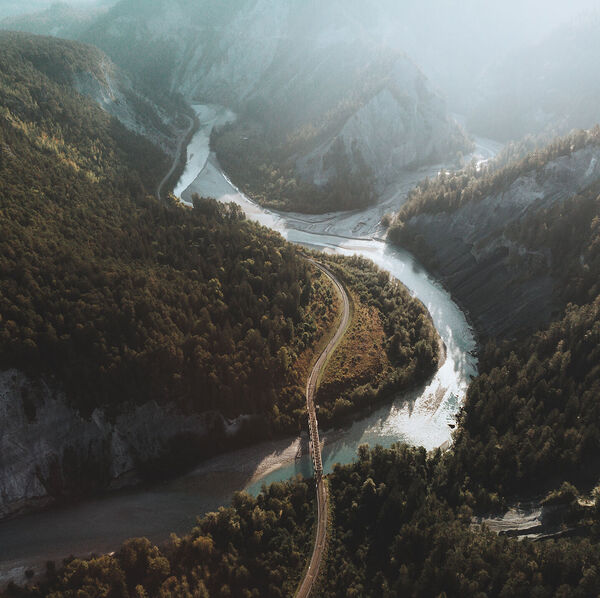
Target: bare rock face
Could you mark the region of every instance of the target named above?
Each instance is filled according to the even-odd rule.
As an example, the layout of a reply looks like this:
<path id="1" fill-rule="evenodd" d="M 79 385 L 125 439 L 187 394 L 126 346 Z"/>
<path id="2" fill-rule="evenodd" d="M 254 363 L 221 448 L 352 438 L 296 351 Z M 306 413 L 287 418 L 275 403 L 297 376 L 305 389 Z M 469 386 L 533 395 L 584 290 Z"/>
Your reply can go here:
<path id="1" fill-rule="evenodd" d="M 172 116 L 163 108 L 135 89 L 128 77 L 123 73 L 105 56 L 101 56 L 97 68 L 97 73 L 83 71 L 74 73 L 72 79 L 72 84 L 75 90 L 93 100 L 105 111 L 119 120 L 127 129 L 145 137 L 161 148 L 165 153 L 173 155 L 176 148 L 177 129 Z"/>
<path id="2" fill-rule="evenodd" d="M 462 129 L 447 113 L 445 104 L 416 65 L 395 47 L 381 43 L 375 31 L 359 19 L 356 15 L 346 2 L 238 0 L 229 4 L 168 0 L 156 0 L 144 6 L 137 0 L 126 0 L 104 16 L 81 37 L 103 48 L 119 65 L 151 85 L 177 92 L 193 100 L 224 105 L 236 111 L 242 120 L 259 121 L 271 139 L 279 145 L 290 144 L 299 176 L 319 184 L 327 183 L 332 176 L 325 157 L 341 139 L 356 172 L 365 162 L 382 187 L 403 170 L 422 164 L 453 159 L 457 151 L 468 149 L 469 143 Z M 386 11 L 376 4 L 367 10 Z"/>
<path id="3" fill-rule="evenodd" d="M 135 483 L 155 464 L 169 456 L 178 443 L 185 442 L 190 452 L 200 451 L 209 438 L 219 438 L 238 428 L 238 421 L 228 425 L 218 413 L 184 414 L 171 405 L 163 406 L 151 403 L 136 407 L 112 420 L 99 408 L 89 417 L 84 417 L 68 404 L 63 394 L 42 381 L 33 381 L 17 370 L 0 371 L 0 518 L 44 506 L 60 499 L 80 496 L 96 491 Z"/>
<path id="4" fill-rule="evenodd" d="M 103 433 L 94 421 L 89 422 L 79 417 L 68 408 L 62 395 L 53 392 L 44 383 L 34 384 L 15 369 L 0 373 L 0 516 L 4 516 L 36 503 L 41 504 L 49 502 L 51 493 L 59 492 L 64 483 L 62 478 L 63 464 L 68 460 L 80 460 L 81 467 L 104 459 Z"/>
<path id="5" fill-rule="evenodd" d="M 358 151 L 375 177 L 379 188 L 383 188 L 388 184 L 396 180 L 403 171 L 429 163 L 441 162 L 466 144 L 464 134 L 455 122 L 447 115 L 444 101 L 430 88 L 426 78 L 408 58 L 401 56 L 396 59 L 388 81 L 378 90 L 344 123 L 340 132 L 307 156 L 300 158 L 297 164 L 300 174 L 319 185 L 327 183 L 333 173 L 327 166 L 327 156 L 338 140 L 342 141 L 348 155 Z"/>
<path id="6" fill-rule="evenodd" d="M 430 258 L 441 278 L 474 319 L 478 329 L 485 335 L 504 337 L 509 336 L 522 327 L 533 328 L 548 321 L 554 307 L 553 300 L 554 281 L 551 274 L 551 256 L 547 250 L 534 251 L 517 243 L 506 235 L 506 231 L 510 224 L 557 202 L 563 202 L 600 178 L 600 147 L 592 145 L 568 155 L 553 160 L 540 170 L 526 173 L 500 192 L 486 197 L 482 201 L 467 203 L 454 212 L 422 213 L 410 218 L 405 224 L 407 232 L 419 237 L 431 253 Z"/>

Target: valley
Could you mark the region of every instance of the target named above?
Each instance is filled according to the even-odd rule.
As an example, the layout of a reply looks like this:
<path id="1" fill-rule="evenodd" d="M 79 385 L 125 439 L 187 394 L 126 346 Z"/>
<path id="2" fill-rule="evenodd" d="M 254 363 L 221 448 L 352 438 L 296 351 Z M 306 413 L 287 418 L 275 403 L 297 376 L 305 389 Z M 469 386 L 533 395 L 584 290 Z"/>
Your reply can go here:
<path id="1" fill-rule="evenodd" d="M 223 110 L 196 106 L 196 113 L 209 115 L 192 140 L 183 181 L 194 179 L 181 196 L 191 199 L 191 192 L 239 205 L 248 218 L 270 227 L 292 242 L 346 256 L 357 254 L 366 257 L 401 281 L 427 307 L 446 349 L 446 357 L 432 380 L 420 388 L 400 395 L 389 405 L 383 406 L 341 429 L 333 428 L 324 433 L 323 463 L 325 472 L 331 472 L 335 463 L 352 462 L 360 444 L 389 446 L 399 440 L 431 448 L 449 444 L 451 430 L 448 424 L 453 422 L 471 377 L 476 374 L 475 341 L 472 331 L 464 316 L 449 296 L 408 253 L 393 248 L 383 241 L 359 238 L 353 239 L 351 230 L 344 230 L 345 236 L 314 233 L 295 228 L 295 218 L 258 207 L 229 183 L 226 175 L 217 167 L 216 157 L 201 152 L 207 146 L 213 121 L 228 118 Z M 298 474 L 311 476 L 311 467 L 305 437 L 291 437 L 283 440 L 265 443 L 206 460 L 189 474 L 175 480 L 82 503 L 75 508 L 57 509 L 0 523 L 0 559 L 11 576 L 32 567 L 38 570 L 47 559 L 59 559 L 72 552 L 82 555 L 113 549 L 129 537 L 143 535 L 155 541 L 165 540 L 171 532 L 181 533 L 189 529 L 198 514 L 211 511 L 229 502 L 234 491 L 246 488 L 256 494 L 262 484 L 289 479 Z M 28 549 L 32 537 L 38 538 L 39 545 L 48 547 L 47 551 L 32 558 Z M 39 537 L 39 529 L 45 529 L 45 540 Z M 147 514 L 161 512 L 150 521 Z M 111 526 L 104 525 L 107 518 L 114 522 Z M 364 217 L 372 218 L 369 211 Z"/>
<path id="2" fill-rule="evenodd" d="M 324 598 L 508 598 L 586 598 L 600 594 L 600 135 L 597 72 L 599 19 L 592 0 L 507 2 L 494 7 L 469 0 L 450 9 L 440 0 L 401 4 L 370 0 L 235 0 L 225 3 L 185 0 L 74 0 L 31 15 L 1 12 L 0 77 L 0 595 L 4 598 L 280 598 L 297 595 Z"/>

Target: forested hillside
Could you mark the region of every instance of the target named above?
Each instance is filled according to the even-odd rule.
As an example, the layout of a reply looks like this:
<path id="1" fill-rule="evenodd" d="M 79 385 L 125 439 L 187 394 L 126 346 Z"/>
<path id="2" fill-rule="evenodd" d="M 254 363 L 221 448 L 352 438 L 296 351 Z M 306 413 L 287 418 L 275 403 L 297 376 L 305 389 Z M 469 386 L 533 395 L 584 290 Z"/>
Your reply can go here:
<path id="1" fill-rule="evenodd" d="M 194 209 L 158 203 L 151 195 L 170 162 L 155 146 L 135 135 L 70 87 L 71 74 L 96 69 L 97 51 L 78 44 L 7 34 L 0 36 L 0 367 L 3 376 L 0 469 L 2 514 L 104 489 L 120 475 L 161 477 L 224 447 L 226 419 L 243 414 L 259 414 L 262 426 L 252 426 L 252 439 L 274 430 L 296 430 L 303 419 L 303 385 L 294 366 L 295 357 L 311 346 L 332 313 L 330 288 L 313 278 L 304 260 L 278 235 L 245 220 L 238 209 L 199 199 Z"/>
<path id="2" fill-rule="evenodd" d="M 327 553 L 315 594 L 321 597 L 373 597 L 392 598 L 398 596 L 465 598 L 486 596 L 495 597 L 585 598 L 596 595 L 600 587 L 600 559 L 598 499 L 581 506 L 576 488 L 566 486 L 548 495 L 546 503 L 563 507 L 559 515 L 567 525 L 576 525 L 583 537 L 550 539 L 538 542 L 514 539 L 471 527 L 473 496 L 467 491 L 449 502 L 447 481 L 457 482 L 446 462 L 439 452 L 428 456 L 423 449 L 397 445 L 389 449 L 360 447 L 358 461 L 348 466 L 337 466 L 329 478 L 331 517 Z M 294 594 L 302 567 L 308 557 L 309 533 L 314 523 L 313 494 L 304 480 L 272 485 L 255 499 L 243 493 L 235 495 L 230 508 L 206 515 L 185 538 L 174 537 L 160 549 L 146 540 L 129 540 L 114 555 L 97 557 L 89 561 L 67 559 L 64 566 L 52 562 L 43 578 L 29 589 L 8 587 L 6 598 L 32 598 L 50 594 L 58 598 L 82 595 L 126 597 L 141 596 L 227 596 L 280 598 Z"/>
<path id="3" fill-rule="evenodd" d="M 277 235 L 246 221 L 234 206 L 220 206 L 213 201 L 198 200 L 193 210 L 161 205 L 146 196 L 167 164 L 164 156 L 146 141 L 134 136 L 93 105 L 72 92 L 67 84 L 69 72 L 95 69 L 96 52 L 79 45 L 4 34 L 2 38 L 3 154 L 2 275 L 2 363 L 36 373 L 54 375 L 77 406 L 91 410 L 96 406 L 169 400 L 195 411 L 216 408 L 231 417 L 243 412 L 267 412 L 279 401 L 282 388 L 294 381 L 293 358 L 310 344 L 316 329 L 313 315 L 308 309 L 312 292 L 309 270 L 294 248 Z"/>
<path id="4" fill-rule="evenodd" d="M 445 453 L 398 445 L 388 449 L 361 447 L 357 463 L 336 467 L 328 478 L 331 513 L 327 554 L 318 596 L 491 596 L 588 597 L 600 592 L 600 512 L 598 482 L 600 366 L 600 131 L 596 129 L 567 137 L 518 160 L 441 176 L 416 188 L 389 233 L 392 241 L 409 245 L 427 265 L 446 274 L 445 283 L 460 297 L 472 296 L 471 317 L 493 323 L 482 331 L 479 376 L 471 382 L 451 449 Z M 64 387 L 72 404 L 88 413 L 100 404 L 115 414 L 131 403 L 174 401 L 186 413 L 216 408 L 229 417 L 249 412 L 264 414 L 274 429 L 290 429 L 302 416 L 302 381 L 316 343 L 335 319 L 336 298 L 330 286 L 279 236 L 245 220 L 237 208 L 196 197 L 193 210 L 147 197 L 168 162 L 161 153 L 71 91 L 63 74 L 20 45 L 19 38 L 4 37 L 0 49 L 1 138 L 0 301 L 0 364 L 45 376 Z M 112 555 L 54 564 L 29 588 L 8 587 L 7 596 L 292 596 L 310 549 L 315 510 L 310 482 L 297 480 L 265 488 L 257 498 L 238 493 L 230 507 L 204 517 L 189 534 L 157 548 L 145 540 L 130 540 Z M 326 258 L 349 288 L 355 319 L 323 379 L 319 398 L 325 422 L 430 374 L 440 357 L 437 337 L 423 308 L 383 273 L 359 259 Z M 545 518 L 554 522 L 553 536 L 534 542 L 497 535 L 473 525 L 473 515 L 496 512 L 519 498 L 541 499 Z M 35 420 L 35 402 L 23 395 L 26 410 Z"/>
<path id="5" fill-rule="evenodd" d="M 126 402 L 175 401 L 192 410 L 217 408 L 228 414 L 266 410 L 276 401 L 274 391 L 286 378 L 279 352 L 284 346 L 296 347 L 310 293 L 307 268 L 292 248 L 276 235 L 244 221 L 237 209 L 201 201 L 194 211 L 161 205 L 147 195 L 167 165 L 165 157 L 149 143 L 131 134 L 95 106 L 71 91 L 65 82 L 64 65 L 72 69 L 94 68 L 93 57 L 81 46 L 73 46 L 73 56 L 61 63 L 42 39 L 43 53 L 35 52 L 37 40 L 2 37 L 2 236 L 2 332 L 1 357 L 3 365 L 54 376 L 77 406 L 87 409 L 109 404 L 118 409 Z"/>
<path id="6" fill-rule="evenodd" d="M 473 275 L 477 284 L 486 285 L 477 272 L 501 277 L 500 262 L 527 294 L 535 315 L 508 336 L 489 334 L 481 357 L 480 376 L 470 385 L 454 447 L 455 479 L 471 480 L 467 485 L 476 495 L 480 487 L 504 497 L 539 490 L 561 479 L 592 484 L 600 473 L 595 456 L 600 448 L 597 398 L 600 391 L 600 317 L 600 174 L 597 169 L 600 128 L 588 132 L 580 131 L 508 164 L 439 177 L 421 184 L 401 211 L 389 234 L 396 242 L 409 244 L 432 267 L 445 255 L 456 255 L 457 236 L 478 217 L 477 236 L 464 232 L 460 253 L 469 247 L 476 260 L 463 259 L 464 276 L 445 279 L 454 292 L 464 295 L 457 281 Z M 511 310 L 524 309 L 507 286 L 491 299 Z M 472 316 L 478 318 L 478 303 L 474 302 Z M 485 491 L 477 497 L 484 505 L 487 500 Z M 456 486 L 452 492 L 456 497 L 460 491 Z"/>
<path id="7" fill-rule="evenodd" d="M 35 501 L 89 493 L 126 474 L 158 477 L 225 448 L 236 430 L 235 442 L 247 442 L 282 433 L 297 433 L 305 423 L 304 384 L 316 352 L 337 318 L 337 298 L 332 284 L 280 235 L 246 220 L 239 208 L 196 196 L 192 209 L 171 201 L 161 204 L 152 195 L 158 180 L 169 168 L 169 159 L 150 142 L 134 134 L 71 86 L 82 72 L 102 76 L 102 53 L 81 44 L 17 34 L 1 34 L 0 41 L 0 399 L 6 414 L 0 425 L 2 436 L 0 458 L 1 515 L 20 509 L 23 500 Z M 423 306 L 366 262 L 347 282 L 357 297 L 373 314 L 386 367 L 377 380 L 388 389 L 410 386 L 432 374 L 438 362 L 437 336 Z M 332 418 L 373 403 L 376 396 L 348 372 L 330 394 L 331 406 L 342 395 L 346 403 Z M 364 388 L 350 403 L 345 398 L 360 386 Z M 382 329 L 398 338 L 388 345 Z"/>
<path id="8" fill-rule="evenodd" d="M 406 288 L 367 260 L 360 257 L 327 256 L 328 265 L 346 285 L 352 301 L 352 320 L 346 333 L 330 359 L 318 389 L 316 399 L 319 406 L 319 423 L 325 425 L 360 408 L 371 407 L 384 399 L 414 387 L 430 378 L 443 360 L 441 341 L 432 321 L 421 302 L 410 294 Z"/>
<path id="9" fill-rule="evenodd" d="M 364 208 L 376 202 L 375 179 L 373 170 L 369 168 L 357 145 L 348 150 L 340 140 L 333 146 L 323 158 L 324 167 L 335 174 L 323 185 L 317 185 L 295 172 L 294 146 L 284 146 L 274 133 L 266 131 L 261 124 L 241 121 L 230 124 L 214 132 L 211 138 L 211 145 L 225 171 L 231 176 L 234 183 L 242 188 L 245 193 L 263 206 L 278 210 L 290 210 L 307 213 L 317 213 Z"/>
<path id="10" fill-rule="evenodd" d="M 588 131 L 580 130 L 563 137 L 556 137 L 540 148 L 534 147 L 527 152 L 527 140 L 517 144 L 511 144 L 495 159 L 480 166 L 471 165 L 463 170 L 453 173 L 442 171 L 438 177 L 424 180 L 410 193 L 407 201 L 398 213 L 395 225 L 389 230 L 392 239 L 401 234 L 405 224 L 412 217 L 419 214 L 430 214 L 455 212 L 465 205 L 482 201 L 491 195 L 508 191 L 514 182 L 527 175 L 533 175 L 541 179 L 553 163 L 562 158 L 571 158 L 581 150 L 600 146 L 600 125 Z M 584 179 L 595 173 L 596 162 L 591 164 L 590 173 L 586 173 Z"/>
<path id="11" fill-rule="evenodd" d="M 481 166 L 472 165 L 456 173 L 443 172 L 436 178 L 423 181 L 411 194 L 392 224 L 388 235 L 391 241 L 414 250 L 422 261 L 444 282 L 470 314 L 480 334 L 485 337 L 513 338 L 546 325 L 563 310 L 569 300 L 582 300 L 582 294 L 590 290 L 586 300 L 593 300 L 594 286 L 597 264 L 589 262 L 587 256 L 593 246 L 595 205 L 600 177 L 600 128 L 579 131 L 522 155 L 529 142 L 512 146 L 495 161 Z"/>

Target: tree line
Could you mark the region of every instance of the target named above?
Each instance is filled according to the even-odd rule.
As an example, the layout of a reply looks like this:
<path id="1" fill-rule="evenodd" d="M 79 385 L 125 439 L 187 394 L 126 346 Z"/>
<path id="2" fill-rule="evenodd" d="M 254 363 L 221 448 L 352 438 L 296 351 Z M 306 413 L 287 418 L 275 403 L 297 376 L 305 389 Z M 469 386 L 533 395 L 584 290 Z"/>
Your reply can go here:
<path id="1" fill-rule="evenodd" d="M 382 371 L 368 370 L 363 373 L 367 381 L 357 384 L 351 376 L 340 371 L 329 382 L 326 376 L 319 386 L 316 401 L 319 407 L 319 422 L 326 424 L 361 408 L 374 406 L 383 400 L 422 383 L 434 374 L 441 358 L 439 336 L 425 306 L 409 292 L 403 284 L 392 279 L 388 272 L 379 268 L 363 257 L 355 255 L 351 257 L 337 256 L 321 257 L 345 284 L 361 305 L 374 308 L 383 328 L 381 346 L 371 347 L 364 345 L 346 348 L 345 358 L 348 369 L 352 369 L 352 360 L 365 361 L 367 357 L 362 351 L 384 352 L 387 365 Z M 367 327 L 376 328 L 372 321 Z"/>
<path id="2" fill-rule="evenodd" d="M 536 141 L 525 140 L 520 144 L 514 144 L 505 149 L 498 159 L 482 165 L 471 163 L 464 169 L 453 173 L 443 170 L 433 179 L 426 178 L 409 193 L 408 199 L 397 214 L 389 232 L 390 240 L 401 243 L 404 223 L 417 214 L 428 213 L 452 212 L 472 202 L 478 202 L 509 187 L 513 182 L 526 173 L 540 171 L 550 162 L 562 156 L 568 156 L 584 147 L 600 145 L 600 125 L 588 131 L 580 130 L 561 138 L 556 138 L 542 148 L 538 147 Z"/>
<path id="3" fill-rule="evenodd" d="M 3 36 L 0 45 L 0 130 L 2 149 L 0 200 L 0 363 L 57 380 L 75 406 L 88 413 L 100 405 L 116 412 L 134 403 L 172 401 L 188 411 L 217 409 L 229 417 L 244 412 L 268 412 L 278 400 L 278 391 L 295 380 L 280 351 L 300 352 L 315 333 L 305 311 L 312 293 L 309 269 L 293 247 L 276 234 L 245 220 L 239 208 L 197 198 L 193 209 L 161 204 L 149 196 L 162 172 L 168 169 L 168 158 L 147 141 L 131 133 L 89 101 L 72 91 L 59 71 L 62 53 L 80 57 L 72 69 L 86 69 L 96 55 L 86 56 L 82 45 L 57 42 L 56 47 L 45 38 Z"/>
<path id="4" fill-rule="evenodd" d="M 321 597 L 373 597 L 392 598 L 396 596 L 496 597 L 586 598 L 600 591 L 600 503 L 598 496 L 586 506 L 580 506 L 577 488 L 565 484 L 547 495 L 543 504 L 561 508 L 563 521 L 579 526 L 579 537 L 551 539 L 538 542 L 515 539 L 472 526 L 472 498 L 466 491 L 455 504 L 446 494 L 448 477 L 454 475 L 439 450 L 428 455 L 424 449 L 398 444 L 386 449 L 360 446 L 356 463 L 336 467 L 328 477 L 331 507 L 327 549 L 315 593 Z M 50 562 L 40 580 L 24 588 L 11 584 L 5 593 L 6 598 L 34 598 L 48 595 L 56 598 L 82 596 L 123 598 L 149 596 L 222 597 L 272 597 L 293 596 L 311 550 L 315 517 L 314 491 L 310 482 L 298 479 L 265 487 L 256 498 L 244 493 L 236 493 L 230 506 L 202 517 L 187 536 L 174 537 L 158 548 L 146 539 L 129 539 L 113 554 L 83 560 L 68 558 L 61 564 Z"/>
<path id="5" fill-rule="evenodd" d="M 373 174 L 356 143 L 347 148 L 340 137 L 333 142 L 323 158 L 324 169 L 332 175 L 324 185 L 317 185 L 298 173 L 294 155 L 288 155 L 288 148 L 279 143 L 277 134 L 257 124 L 249 124 L 244 121 L 237 121 L 214 130 L 211 136 L 211 147 L 216 153 L 220 163 L 236 184 L 261 205 L 277 210 L 316 213 L 363 208 L 376 202 Z"/>

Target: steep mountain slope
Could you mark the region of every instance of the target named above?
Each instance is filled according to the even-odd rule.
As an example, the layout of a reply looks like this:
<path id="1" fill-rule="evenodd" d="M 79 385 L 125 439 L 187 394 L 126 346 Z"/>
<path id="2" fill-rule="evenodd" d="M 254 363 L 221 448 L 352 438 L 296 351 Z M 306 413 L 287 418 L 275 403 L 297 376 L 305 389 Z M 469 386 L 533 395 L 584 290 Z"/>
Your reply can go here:
<path id="1" fill-rule="evenodd" d="M 600 57 L 600 15 L 584 17 L 572 24 L 563 26 L 536 45 L 522 48 L 513 52 L 503 60 L 497 62 L 489 68 L 482 78 L 477 101 L 469 117 L 469 128 L 483 135 L 501 140 L 518 139 L 528 134 L 550 133 L 556 135 L 565 134 L 575 128 L 590 128 L 600 122 L 600 77 L 597 67 Z"/>
<path id="2" fill-rule="evenodd" d="M 530 329 L 548 322 L 552 313 L 564 306 L 567 287 L 558 263 L 563 263 L 560 246 L 549 246 L 551 241 L 544 236 L 563 217 L 567 200 L 588 188 L 593 192 L 594 186 L 600 178 L 600 128 L 562 139 L 516 163 L 512 163 L 495 172 L 492 167 L 455 174 L 444 174 L 437 179 L 422 183 L 400 212 L 398 220 L 390 231 L 390 238 L 398 243 L 411 246 L 434 269 L 471 314 L 480 332 L 487 336 L 509 337 L 524 327 Z M 576 270 L 572 275 L 586 266 L 584 262 L 571 264 Z M 572 223 L 564 222 L 566 236 Z"/>
<path id="3" fill-rule="evenodd" d="M 171 160 L 147 139 L 133 133 L 78 91 L 82 78 L 106 90 L 106 57 L 97 49 L 78 43 L 6 32 L 0 35 L 0 460 L 0 517 L 41 501 L 82 494 L 143 476 L 160 476 L 196 461 L 234 441 L 246 442 L 269 434 L 296 431 L 304 419 L 304 376 L 316 345 L 336 319 L 336 291 L 280 235 L 245 220 L 239 208 L 195 197 L 193 209 L 158 202 L 149 196 Z M 376 382 L 381 394 L 423 380 L 434 371 L 438 357 L 437 335 L 423 305 L 366 262 L 348 283 L 375 304 L 370 313 L 380 332 L 378 339 L 388 358 Z M 350 379 L 339 392 L 350 392 L 364 382 Z M 332 412 L 337 397 L 330 392 Z"/>
<path id="4" fill-rule="evenodd" d="M 107 10 L 108 6 L 100 7 L 87 5 L 75 7 L 65 2 L 57 2 L 46 8 L 34 13 L 35 7 L 30 5 L 28 14 L 13 16 L 0 20 L 0 28 L 5 30 L 20 31 L 43 35 L 50 35 L 67 39 L 75 39 L 88 27 L 94 19 Z"/>
<path id="5" fill-rule="evenodd" d="M 0 341 L 1 385 L 0 513 L 16 510 L 27 500 L 83 493 L 152 462 L 174 452 L 185 437 L 186 455 L 199 454 L 224 435 L 224 415 L 268 411 L 276 400 L 281 405 L 291 397 L 280 389 L 294 378 L 279 350 L 302 350 L 298 342 L 309 342 L 318 325 L 308 310 L 309 272 L 294 250 L 276 235 L 244 221 L 236 210 L 208 203 L 191 210 L 161 205 L 147 197 L 169 162 L 155 146 L 131 132 L 69 86 L 74 74 L 87 72 L 91 78 L 103 73 L 100 52 L 80 44 L 12 34 L 0 35 L 0 138 L 2 148 L 0 198 Z M 306 336 L 300 341 L 294 332 L 295 327 Z M 296 393 L 302 405 L 301 387 Z"/>
<path id="6" fill-rule="evenodd" d="M 149 87 L 181 92 L 188 98 L 228 105 L 241 115 L 230 136 L 238 143 L 223 142 L 217 149 L 240 183 L 253 183 L 262 165 L 285 171 L 287 180 L 310 185 L 310 191 L 354 174 L 359 189 L 353 198 L 352 186 L 345 192 L 349 204 L 363 205 L 374 200 L 373 174 L 381 185 L 418 164 L 446 159 L 470 146 L 463 133 L 447 113 L 443 101 L 416 66 L 393 46 L 382 45 L 369 28 L 356 19 L 351 6 L 341 2 L 274 2 L 270 0 L 240 0 L 226 5 L 182 0 L 158 0 L 148 3 L 124 0 L 101 18 L 82 37 L 100 47 L 129 72 L 134 73 Z M 281 207 L 320 209 L 344 206 L 342 200 L 329 198 L 328 205 L 309 205 L 304 191 L 299 199 L 293 191 L 281 199 Z M 258 161 L 245 165 L 237 156 L 249 147 Z M 342 149 L 344 167 L 335 164 Z"/>
<path id="7" fill-rule="evenodd" d="M 1 34 L 3 40 L 19 44 L 24 57 L 43 73 L 51 77 L 60 84 L 72 86 L 80 93 L 94 100 L 105 111 L 116 118 L 131 131 L 145 136 L 167 153 L 172 155 L 176 149 L 178 133 L 188 125 L 187 120 L 178 121 L 178 112 L 184 109 L 178 98 L 163 96 L 160 103 L 135 89 L 130 79 L 99 49 L 87 46 L 83 52 L 79 49 L 83 46 L 52 38 L 34 37 L 24 33 L 5 32 Z"/>
<path id="8" fill-rule="evenodd" d="M 599 473 L 597 455 L 600 445 L 598 418 L 600 383 L 600 182 L 600 126 L 592 130 L 578 132 L 499 169 L 490 168 L 442 177 L 422 184 L 403 209 L 389 234 L 394 241 L 411 246 L 424 261 L 437 269 L 450 289 L 467 305 L 479 330 L 488 338 L 480 358 L 480 376 L 470 385 L 455 439 L 455 447 L 448 479 L 465 480 L 451 491 L 457 501 L 460 493 L 471 493 L 481 508 L 489 508 L 498 496 L 535 495 L 565 480 L 589 488 L 597 483 Z"/>

